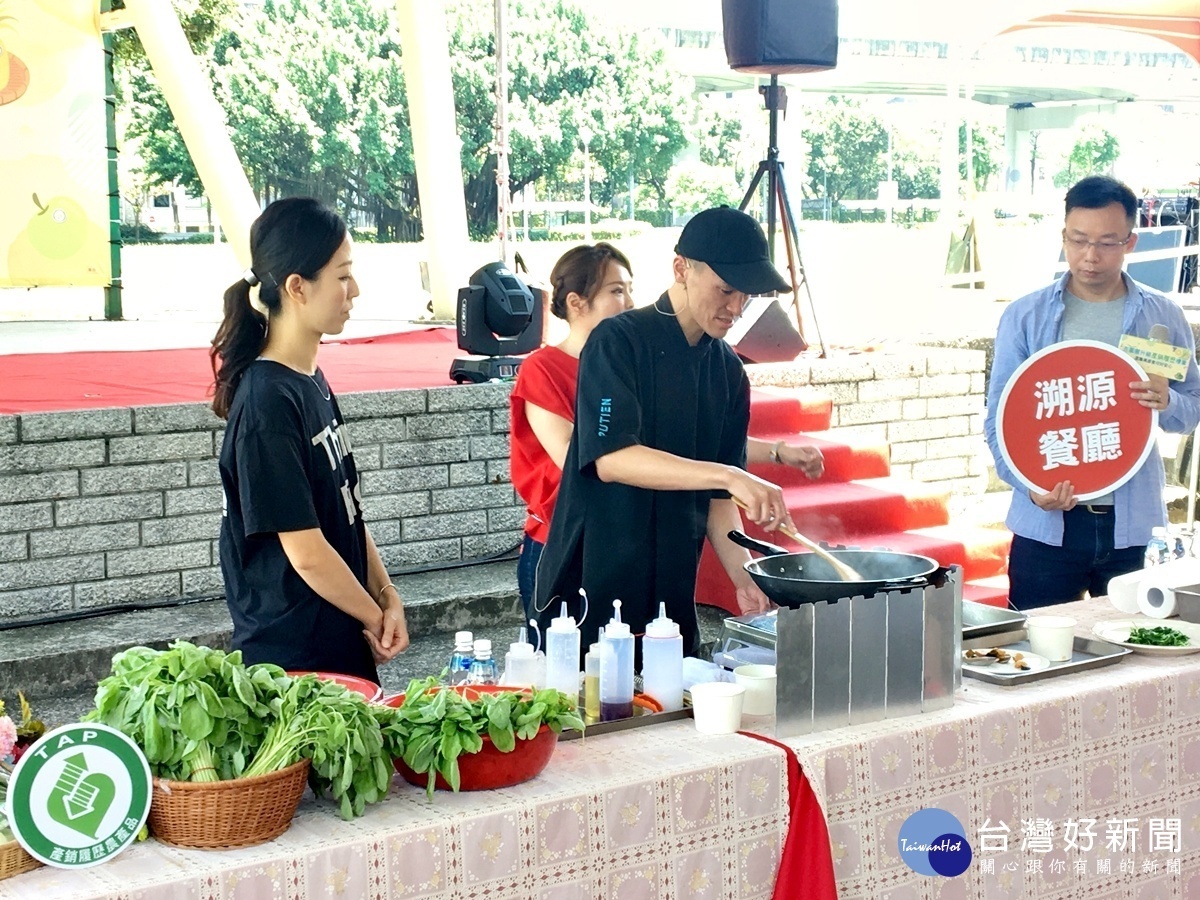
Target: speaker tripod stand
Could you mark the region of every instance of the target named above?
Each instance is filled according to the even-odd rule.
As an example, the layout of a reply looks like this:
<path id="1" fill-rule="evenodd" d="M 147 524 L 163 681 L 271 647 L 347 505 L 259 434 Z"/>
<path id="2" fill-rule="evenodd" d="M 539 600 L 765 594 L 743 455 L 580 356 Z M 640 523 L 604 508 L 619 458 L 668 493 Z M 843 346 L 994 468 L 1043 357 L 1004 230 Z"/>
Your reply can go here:
<path id="1" fill-rule="evenodd" d="M 778 83 L 778 76 L 772 73 L 769 84 L 758 87 L 769 114 L 769 128 L 767 157 L 759 162 L 755 173 L 738 208 L 745 212 L 758 190 L 762 179 L 766 174 L 768 199 L 766 204 L 768 248 L 773 263 L 775 256 L 775 239 L 778 221 L 782 228 L 787 253 L 789 278 L 792 288 L 793 307 L 797 329 L 802 337 L 804 333 L 800 307 L 799 290 L 803 285 L 811 311 L 821 358 L 826 358 L 826 353 L 809 284 L 800 252 L 798 232 L 788 196 L 784 176 L 784 163 L 779 159 L 778 136 L 778 118 L 780 111 L 786 111 L 786 88 Z"/>

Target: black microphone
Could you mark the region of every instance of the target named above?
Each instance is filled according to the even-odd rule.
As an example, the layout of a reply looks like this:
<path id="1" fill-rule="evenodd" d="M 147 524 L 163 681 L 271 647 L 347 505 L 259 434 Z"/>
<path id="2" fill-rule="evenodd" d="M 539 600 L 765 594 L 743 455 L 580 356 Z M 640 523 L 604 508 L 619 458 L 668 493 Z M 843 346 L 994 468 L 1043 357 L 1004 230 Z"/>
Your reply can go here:
<path id="1" fill-rule="evenodd" d="M 1164 342 L 1168 342 L 1169 338 L 1169 331 L 1166 325 L 1160 324 L 1155 324 L 1149 329 L 1148 339 L 1153 341 Z"/>

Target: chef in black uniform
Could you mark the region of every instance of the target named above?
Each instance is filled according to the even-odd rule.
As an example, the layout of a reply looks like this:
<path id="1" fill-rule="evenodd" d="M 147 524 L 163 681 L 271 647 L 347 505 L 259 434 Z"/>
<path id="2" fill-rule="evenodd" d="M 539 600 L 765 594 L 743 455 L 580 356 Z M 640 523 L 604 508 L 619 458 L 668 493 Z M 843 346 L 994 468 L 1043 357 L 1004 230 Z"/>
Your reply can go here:
<path id="1" fill-rule="evenodd" d="M 587 591 L 589 609 L 581 627 L 584 651 L 611 616 L 612 600 L 622 600 L 622 619 L 639 635 L 665 600 L 668 615 L 680 625 L 686 654 L 700 650 L 693 590 L 705 535 L 734 583 L 742 612 L 765 611 L 770 603 L 742 567 L 750 555 L 727 539 L 727 531 L 743 527 L 733 496 L 744 504 L 748 517 L 769 531 L 791 520 L 780 488 L 745 471 L 750 386 L 740 359 L 723 339 L 741 313 L 749 296 L 791 289 L 772 264 L 761 227 L 751 216 L 725 206 L 698 213 L 682 230 L 673 262 L 674 283 L 653 305 L 632 310 L 599 323 L 581 354 L 574 428 L 549 536 L 536 576 L 535 605 L 543 631 L 565 600 L 577 622 L 583 613 L 580 586 Z"/>

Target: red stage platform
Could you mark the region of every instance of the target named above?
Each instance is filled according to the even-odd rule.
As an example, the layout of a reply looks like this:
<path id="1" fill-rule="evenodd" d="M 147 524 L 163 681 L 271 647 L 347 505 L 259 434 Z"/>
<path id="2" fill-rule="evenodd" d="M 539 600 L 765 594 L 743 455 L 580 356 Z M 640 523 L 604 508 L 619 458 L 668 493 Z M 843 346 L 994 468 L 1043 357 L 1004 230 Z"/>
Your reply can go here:
<path id="1" fill-rule="evenodd" d="M 213 377 L 207 348 L 179 349 L 131 351 L 101 351 L 0 355 L 0 414 L 198 402 L 210 399 Z M 317 361 L 337 394 L 361 391 L 413 389 L 453 385 L 448 373 L 453 360 L 460 355 L 453 326 L 437 326 L 378 336 L 323 343 Z"/>

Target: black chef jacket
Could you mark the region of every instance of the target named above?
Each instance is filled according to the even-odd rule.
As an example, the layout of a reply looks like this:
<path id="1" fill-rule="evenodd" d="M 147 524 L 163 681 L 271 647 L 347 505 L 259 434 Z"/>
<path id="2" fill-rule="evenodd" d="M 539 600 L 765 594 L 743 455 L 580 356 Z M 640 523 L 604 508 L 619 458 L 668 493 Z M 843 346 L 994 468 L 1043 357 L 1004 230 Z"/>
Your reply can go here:
<path id="1" fill-rule="evenodd" d="M 632 310 L 599 323 L 581 353 L 574 427 L 547 543 L 538 566 L 535 598 L 543 633 L 565 599 L 577 622 L 584 611 L 578 588 L 587 590 L 589 609 L 581 626 L 583 652 L 598 639 L 598 631 L 611 617 L 613 599 L 622 600 L 622 619 L 639 635 L 665 600 L 668 615 L 680 625 L 685 655 L 699 652 L 699 632 L 694 602 L 695 583 L 711 500 L 730 496 L 718 490 L 659 491 L 600 481 L 594 464 L 601 456 L 634 445 L 643 445 L 682 457 L 744 467 L 749 414 L 749 383 L 741 362 L 727 343 L 704 334 L 695 347 L 689 345 L 665 293 L 654 305 Z"/>

